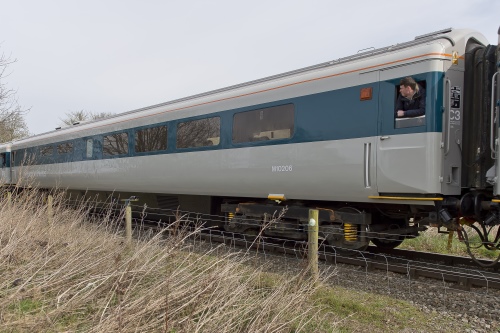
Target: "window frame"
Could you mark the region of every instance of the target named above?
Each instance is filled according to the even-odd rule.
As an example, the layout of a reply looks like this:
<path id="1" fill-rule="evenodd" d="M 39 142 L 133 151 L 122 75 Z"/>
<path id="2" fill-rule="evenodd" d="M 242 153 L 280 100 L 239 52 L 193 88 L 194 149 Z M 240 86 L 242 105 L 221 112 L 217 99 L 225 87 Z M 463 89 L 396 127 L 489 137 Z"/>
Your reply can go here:
<path id="1" fill-rule="evenodd" d="M 131 150 L 130 147 L 130 138 L 129 131 L 124 130 L 126 131 L 119 131 L 102 135 L 102 141 L 101 139 L 102 149 L 102 155 L 101 159 L 119 157 L 127 156 L 129 155 Z M 125 152 L 118 151 L 120 152 L 117 154 L 107 154 L 106 151 L 106 141 L 108 137 L 112 137 L 118 135 L 125 135 L 126 139 L 125 140 L 124 139 L 125 145 L 121 145 L 127 148 Z M 116 143 L 119 140 L 115 140 Z"/>
<path id="2" fill-rule="evenodd" d="M 169 142 L 170 140 L 168 139 L 169 131 L 168 124 L 162 123 L 160 124 L 154 124 L 150 126 L 146 127 L 139 128 L 135 128 L 133 132 L 133 144 L 134 154 L 145 155 L 158 153 L 167 151 L 169 147 Z M 138 145 L 137 144 L 138 136 L 139 132 L 144 131 L 149 131 L 154 129 L 158 129 L 160 128 L 164 128 L 165 130 L 164 141 L 164 149 L 148 150 L 141 151 L 137 150 Z"/>
<path id="3" fill-rule="evenodd" d="M 287 103 L 267 107 L 235 112 L 232 117 L 231 136 L 231 141 L 233 145 L 248 144 L 255 144 L 271 142 L 273 143 L 285 140 L 290 140 L 295 136 L 296 116 L 296 108 L 294 103 Z M 259 127 L 258 126 L 250 127 L 253 132 L 260 131 L 260 136 L 251 135 L 253 140 L 242 140 L 241 137 L 250 137 L 246 131 L 245 134 L 238 133 L 240 128 L 249 129 L 248 118 L 257 118 L 252 116 L 253 113 L 260 113 L 259 118 L 264 117 L 264 112 L 268 112 L 267 118 L 271 118 L 273 116 L 283 121 L 283 123 L 275 124 L 278 125 L 274 128 L 269 128 L 269 121 L 264 124 L 268 125 Z M 289 131 L 288 137 L 274 137 L 274 134 L 280 131 Z M 281 109 L 284 114 L 278 115 L 277 113 L 270 115 L 273 110 L 278 110 Z M 289 124 L 285 124 L 285 120 L 289 120 Z M 282 117 L 286 114 L 289 119 Z M 236 140 L 238 134 L 240 139 Z M 280 125 L 290 125 L 288 126 L 278 126 Z M 268 133 L 270 135 L 263 135 Z M 240 119 L 236 118 L 243 117 Z M 246 114 L 246 119 L 244 118 Z"/>
<path id="4" fill-rule="evenodd" d="M 222 126 L 221 115 L 215 115 L 213 116 L 199 118 L 179 120 L 176 124 L 175 129 L 176 127 L 175 138 L 175 148 L 179 150 L 192 149 L 205 149 L 220 146 L 221 142 Z M 201 123 L 203 120 L 208 122 L 212 119 L 218 119 L 217 126 L 217 132 L 218 136 L 213 136 L 211 135 L 205 138 L 203 142 L 199 145 L 180 146 L 179 143 L 182 140 L 179 140 L 180 132 L 180 126 L 183 124 L 188 124 Z M 217 143 L 209 139 L 218 139 L 218 143 Z M 189 140 L 195 140 L 195 142 L 201 142 L 194 139 Z M 185 130 L 187 131 L 190 129 L 188 128 Z M 210 142 L 213 144 L 206 144 Z M 211 128 L 207 130 L 212 130 Z M 184 129 L 181 130 L 184 131 Z"/>
<path id="5" fill-rule="evenodd" d="M 67 141 L 69 142 L 63 142 L 56 145 L 55 150 L 57 153 L 57 155 L 66 155 L 74 152 L 74 143 L 71 141 Z M 63 145 L 70 148 L 66 151 L 60 151 L 64 149 L 61 149 Z"/>

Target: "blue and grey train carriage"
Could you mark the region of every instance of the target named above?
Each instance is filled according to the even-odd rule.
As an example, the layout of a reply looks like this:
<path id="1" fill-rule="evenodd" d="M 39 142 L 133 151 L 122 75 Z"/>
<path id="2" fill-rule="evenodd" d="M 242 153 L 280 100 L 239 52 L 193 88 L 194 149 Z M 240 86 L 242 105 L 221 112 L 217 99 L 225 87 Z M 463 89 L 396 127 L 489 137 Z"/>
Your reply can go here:
<path id="1" fill-rule="evenodd" d="M 441 225 L 453 230 L 460 229 L 459 216 L 490 226 L 499 224 L 498 204 L 500 164 L 498 160 L 498 45 L 489 45 L 484 36 L 472 30 L 448 29 L 416 37 L 410 41 L 297 70 L 68 127 L 20 140 L 0 147 L 4 181 L 21 185 L 28 180 L 43 188 L 59 187 L 82 192 L 137 194 L 150 205 L 223 215 L 227 217 L 220 227 L 237 232 L 258 233 L 263 222 L 283 207 L 289 208 L 279 227 L 266 229 L 265 234 L 286 236 L 296 240 L 305 238 L 308 208 L 320 208 L 320 234 L 328 244 L 356 249 L 365 248 L 370 241 L 381 247 L 396 247 L 405 237 L 414 237 L 429 224 Z M 421 117 L 395 119 L 394 111 L 400 80 L 410 75 L 426 90 L 426 113 Z M 253 223 L 238 223 L 252 219 Z"/>

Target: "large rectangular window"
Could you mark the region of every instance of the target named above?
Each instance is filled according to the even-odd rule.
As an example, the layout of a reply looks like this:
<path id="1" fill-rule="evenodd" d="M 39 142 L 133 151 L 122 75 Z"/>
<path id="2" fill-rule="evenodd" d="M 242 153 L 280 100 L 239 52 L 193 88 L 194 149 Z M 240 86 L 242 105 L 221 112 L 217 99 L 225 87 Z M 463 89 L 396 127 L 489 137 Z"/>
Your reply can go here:
<path id="1" fill-rule="evenodd" d="M 43 156 L 52 156 L 53 154 L 53 147 L 52 145 L 48 145 L 46 146 L 40 147 L 40 155 Z"/>
<path id="2" fill-rule="evenodd" d="M 177 148 L 203 147 L 217 145 L 220 143 L 220 117 L 213 117 L 211 118 L 202 119 L 179 123 L 177 127 Z"/>
<path id="3" fill-rule="evenodd" d="M 160 126 L 158 127 L 148 128 L 136 131 L 135 136 L 135 152 L 146 152 L 166 150 L 167 148 L 167 126 Z"/>
<path id="4" fill-rule="evenodd" d="M 233 133 L 232 135 L 233 143 L 239 143 L 272 140 L 291 138 L 293 136 L 294 124 L 294 104 L 287 104 L 278 106 L 267 108 L 243 112 L 235 114 L 233 120 Z"/>
<path id="5" fill-rule="evenodd" d="M 60 144 L 57 146 L 57 150 L 58 154 L 62 154 L 71 153 L 73 150 L 73 143 L 69 142 L 67 143 Z"/>
<path id="6" fill-rule="evenodd" d="M 122 132 L 123 133 L 118 133 L 106 136 L 104 136 L 103 143 L 103 155 L 109 156 L 116 155 L 121 155 L 128 154 L 128 133 Z"/>

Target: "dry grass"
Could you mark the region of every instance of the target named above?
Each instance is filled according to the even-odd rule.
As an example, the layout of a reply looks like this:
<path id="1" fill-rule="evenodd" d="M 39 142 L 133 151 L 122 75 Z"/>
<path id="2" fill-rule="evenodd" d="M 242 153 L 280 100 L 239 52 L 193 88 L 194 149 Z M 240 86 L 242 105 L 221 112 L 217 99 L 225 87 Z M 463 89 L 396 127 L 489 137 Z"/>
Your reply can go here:
<path id="1" fill-rule="evenodd" d="M 62 331 L 97 332 L 333 332 L 338 319 L 310 300 L 317 290 L 314 284 L 303 282 L 303 274 L 291 276 L 275 275 L 270 278 L 261 268 L 242 264 L 248 262 L 248 256 L 223 252 L 213 256 L 215 249 L 200 254 L 192 251 L 184 240 L 191 235 L 185 230 L 167 238 L 163 236 L 169 229 L 157 234 L 145 234 L 129 246 L 125 246 L 121 229 L 109 214 L 98 221 L 90 221 L 83 207 L 76 210 L 64 208 L 58 195 L 54 200 L 53 223 L 48 222 L 46 206 L 41 195 L 35 191 L 26 191 L 17 195 L 12 201 L 2 200 L 0 209 L 0 332 L 58 332 Z"/>
<path id="2" fill-rule="evenodd" d="M 25 191 L 13 197 L 11 203 L 4 199 L 0 201 L 0 332 L 270 332 L 399 332 L 404 328 L 416 331 L 435 331 L 434 320 L 445 321 L 447 329 L 437 330 L 442 332 L 455 331 L 450 321 L 430 314 L 424 314 L 410 304 L 379 295 L 352 291 L 339 287 L 332 288 L 313 281 L 303 272 L 291 274 L 256 264 L 261 260 L 244 254 L 231 252 L 219 247 L 203 251 L 185 240 L 198 231 L 183 230 L 180 221 L 158 233 L 143 232 L 128 246 L 124 242 L 123 232 L 117 220 L 106 214 L 98 219 L 89 218 L 84 204 L 76 209 L 64 208 L 62 196 L 55 196 L 51 224 L 43 197 L 36 191 Z"/>

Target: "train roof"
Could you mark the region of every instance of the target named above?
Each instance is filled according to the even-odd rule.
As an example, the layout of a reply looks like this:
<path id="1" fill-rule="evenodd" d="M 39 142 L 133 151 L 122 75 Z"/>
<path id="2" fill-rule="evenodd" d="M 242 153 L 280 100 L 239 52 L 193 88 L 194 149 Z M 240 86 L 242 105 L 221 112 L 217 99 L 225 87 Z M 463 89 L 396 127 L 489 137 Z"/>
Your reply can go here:
<path id="1" fill-rule="evenodd" d="M 446 40 L 454 47 L 459 40 L 463 40 L 465 36 L 472 36 L 480 43 L 487 45 L 488 43 L 485 37 L 481 34 L 469 29 L 458 29 L 449 28 L 422 35 L 416 36 L 413 40 L 376 49 L 375 48 L 349 56 L 298 69 L 267 77 L 206 92 L 145 107 L 124 112 L 104 118 L 93 120 L 80 122 L 72 126 L 63 127 L 59 127 L 55 130 L 39 134 L 12 142 L 18 144 L 35 140 L 47 138 L 56 134 L 69 133 L 71 130 L 81 126 L 85 126 L 117 118 L 125 117 L 132 114 L 154 109 L 222 93 L 234 90 L 277 80 L 284 78 L 325 68 L 337 66 L 348 63 L 409 48 L 424 44 L 428 44 L 438 40 Z M 0 144 L 0 152 L 5 150 L 5 144 Z"/>

